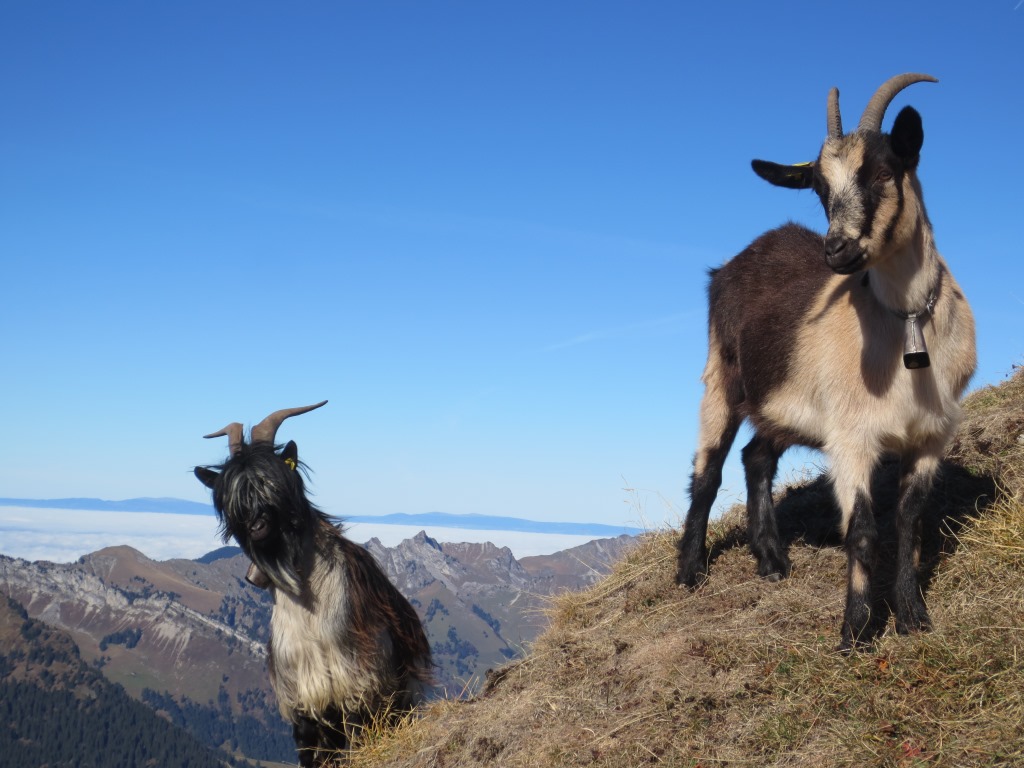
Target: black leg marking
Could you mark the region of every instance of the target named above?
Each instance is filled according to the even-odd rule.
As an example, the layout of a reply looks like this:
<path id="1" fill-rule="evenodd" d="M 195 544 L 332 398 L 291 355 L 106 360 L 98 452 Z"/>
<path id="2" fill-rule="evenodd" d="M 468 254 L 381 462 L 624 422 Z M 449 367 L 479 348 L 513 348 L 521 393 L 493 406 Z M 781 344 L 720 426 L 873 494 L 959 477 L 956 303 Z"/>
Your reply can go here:
<path id="1" fill-rule="evenodd" d="M 864 492 L 858 492 L 846 536 L 846 546 L 848 557 L 848 578 L 847 599 L 842 631 L 840 650 L 847 651 L 868 645 L 871 639 L 871 577 L 874 569 L 878 537 L 870 497 Z"/>
<path id="2" fill-rule="evenodd" d="M 678 542 L 678 562 L 676 580 L 677 584 L 693 588 L 697 587 L 707 578 L 708 554 L 706 544 L 708 518 L 722 480 L 722 468 L 738 429 L 738 421 L 733 421 L 724 431 L 717 447 L 709 451 L 701 474 L 694 473 L 691 480 L 691 504 L 687 514 L 683 533 Z"/>
<path id="3" fill-rule="evenodd" d="M 317 756 L 319 740 L 319 727 L 313 719 L 301 716 L 293 725 L 293 736 L 298 754 L 299 765 L 303 768 L 314 768 L 317 764 Z"/>
<path id="4" fill-rule="evenodd" d="M 759 435 L 755 436 L 743 450 L 742 455 L 746 479 L 749 546 L 757 561 L 758 575 L 771 581 L 777 581 L 790 575 L 791 564 L 785 552 L 780 539 L 772 496 L 772 485 L 782 451 L 769 441 Z"/>
<path id="5" fill-rule="evenodd" d="M 918 576 L 918 564 L 920 559 L 922 515 L 933 484 L 933 474 L 925 472 L 916 473 L 908 472 L 901 476 L 900 495 L 896 513 L 897 535 L 897 568 L 894 592 L 895 616 L 897 633 L 904 634 L 931 629 L 931 622 L 921 592 Z"/>
<path id="6" fill-rule="evenodd" d="M 293 725 L 293 735 L 298 753 L 299 765 L 303 768 L 320 768 L 331 765 L 344 756 L 350 744 L 349 728 L 345 716 L 333 707 L 325 713 L 323 722 L 302 715 Z"/>

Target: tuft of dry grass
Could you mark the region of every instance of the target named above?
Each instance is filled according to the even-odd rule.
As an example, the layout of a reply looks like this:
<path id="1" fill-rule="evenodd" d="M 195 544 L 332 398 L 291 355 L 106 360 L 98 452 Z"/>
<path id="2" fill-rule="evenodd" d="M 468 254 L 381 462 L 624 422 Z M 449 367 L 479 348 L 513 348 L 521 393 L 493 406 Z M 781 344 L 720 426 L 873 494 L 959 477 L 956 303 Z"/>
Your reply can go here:
<path id="1" fill-rule="evenodd" d="M 1011 494 L 1024 492 L 1024 392 L 1024 366 L 1014 366 L 1014 371 L 1006 381 L 996 386 L 987 386 L 972 393 L 964 401 L 965 419 L 948 453 L 950 459 L 977 475 L 997 478 Z"/>
<path id="2" fill-rule="evenodd" d="M 936 492 L 934 527 L 942 526 L 945 535 L 935 535 L 926 565 L 928 600 L 936 630 L 903 638 L 888 628 L 867 651 L 846 656 L 835 651 L 843 607 L 846 559 L 832 528 L 835 513 L 827 487 L 819 480 L 783 490 L 777 505 L 794 566 L 791 578 L 775 584 L 759 580 L 747 549 L 741 510 L 734 510 L 711 528 L 712 563 L 709 582 L 695 593 L 674 586 L 676 530 L 650 533 L 595 588 L 553 599 L 548 611 L 550 626 L 525 657 L 491 674 L 483 692 L 471 701 L 442 701 L 366 746 L 353 761 L 371 767 L 538 766 L 836 766 L 981 766 L 1024 765 L 1024 377 L 1019 369 L 1007 383 L 970 396 L 967 414 Z M 893 470 L 882 468 L 878 491 L 885 497 Z"/>

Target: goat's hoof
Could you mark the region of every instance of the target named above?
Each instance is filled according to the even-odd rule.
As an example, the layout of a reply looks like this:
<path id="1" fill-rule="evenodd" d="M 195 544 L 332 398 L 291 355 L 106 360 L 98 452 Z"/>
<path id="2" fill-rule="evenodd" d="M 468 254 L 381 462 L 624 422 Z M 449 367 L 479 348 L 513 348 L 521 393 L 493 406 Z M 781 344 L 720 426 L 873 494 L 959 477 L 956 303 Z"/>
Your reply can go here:
<path id="1" fill-rule="evenodd" d="M 926 610 L 921 610 L 920 612 L 914 611 L 910 617 L 903 617 L 897 616 L 895 623 L 896 632 L 900 635 L 907 635 L 931 631 L 933 627 Z"/>
<path id="2" fill-rule="evenodd" d="M 869 650 L 873 644 L 868 641 L 843 637 L 840 643 L 836 648 L 837 652 L 845 656 L 849 656 L 856 652 L 863 652 Z"/>
<path id="3" fill-rule="evenodd" d="M 768 582 L 778 582 L 786 578 L 790 575 L 792 568 L 788 558 L 766 558 L 758 563 L 758 575 Z"/>
<path id="4" fill-rule="evenodd" d="M 676 578 L 676 582 L 677 586 L 688 588 L 692 591 L 697 589 L 707 582 L 708 577 L 707 572 L 696 569 L 687 569 L 681 568 L 677 571 Z"/>
<path id="5" fill-rule="evenodd" d="M 870 622 L 852 624 L 848 621 L 844 621 L 841 633 L 841 641 L 836 650 L 846 656 L 856 651 L 864 651 L 872 648 L 875 634 L 871 629 Z M 855 631 L 854 626 L 859 628 Z"/>

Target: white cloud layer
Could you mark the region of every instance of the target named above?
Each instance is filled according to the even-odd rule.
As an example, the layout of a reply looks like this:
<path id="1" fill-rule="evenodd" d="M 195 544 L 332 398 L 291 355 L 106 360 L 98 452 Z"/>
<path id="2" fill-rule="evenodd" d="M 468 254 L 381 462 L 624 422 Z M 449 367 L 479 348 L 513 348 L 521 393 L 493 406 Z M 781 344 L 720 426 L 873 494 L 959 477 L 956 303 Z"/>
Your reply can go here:
<path id="1" fill-rule="evenodd" d="M 84 555 L 109 546 L 129 545 L 155 560 L 178 558 L 194 559 L 222 546 L 216 519 L 212 516 L 135 512 L 112 512 L 12 507 L 0 507 L 0 554 L 33 561 L 72 562 Z M 594 537 L 569 535 L 475 530 L 439 527 L 426 531 L 432 538 L 444 542 L 492 542 L 499 546 L 508 546 L 517 558 L 551 553 L 586 543 Z M 388 547 L 416 535 L 423 527 L 415 526 L 346 523 L 346 536 L 361 543 L 375 537 Z"/>

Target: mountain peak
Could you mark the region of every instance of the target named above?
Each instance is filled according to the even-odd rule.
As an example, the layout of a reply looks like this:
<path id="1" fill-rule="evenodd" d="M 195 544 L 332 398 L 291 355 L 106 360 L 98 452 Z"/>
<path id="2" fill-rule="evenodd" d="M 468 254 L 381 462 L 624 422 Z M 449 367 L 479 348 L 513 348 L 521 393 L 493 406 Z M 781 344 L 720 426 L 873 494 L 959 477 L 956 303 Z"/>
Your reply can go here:
<path id="1" fill-rule="evenodd" d="M 425 530 L 422 530 L 410 540 L 414 543 L 421 546 L 426 546 L 438 551 L 443 551 L 441 544 L 439 542 L 428 535 Z"/>
<path id="2" fill-rule="evenodd" d="M 212 563 L 218 560 L 231 558 L 243 553 L 239 546 L 228 545 L 209 552 L 199 558 L 195 558 L 195 562 L 206 564 Z"/>

